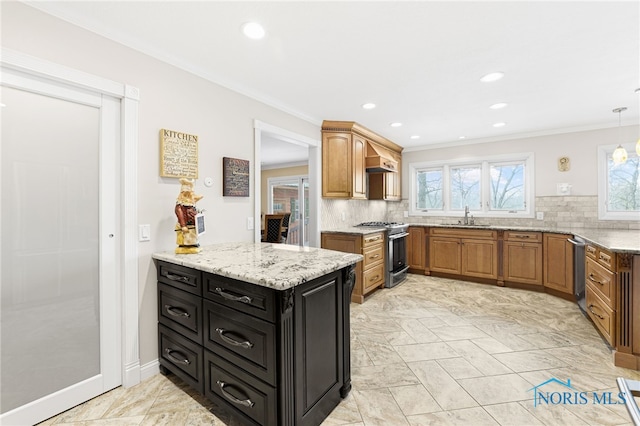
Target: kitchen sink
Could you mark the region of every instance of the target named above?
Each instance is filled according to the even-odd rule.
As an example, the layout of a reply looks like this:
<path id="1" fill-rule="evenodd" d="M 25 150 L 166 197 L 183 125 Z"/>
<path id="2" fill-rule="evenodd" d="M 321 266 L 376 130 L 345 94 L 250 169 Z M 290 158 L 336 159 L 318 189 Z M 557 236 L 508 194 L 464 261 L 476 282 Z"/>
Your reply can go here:
<path id="1" fill-rule="evenodd" d="M 466 224 L 466 225 L 459 222 L 452 222 L 450 223 L 443 223 L 440 225 L 447 226 L 452 226 L 471 227 L 483 227 L 490 226 L 490 224 L 477 224 L 479 223 L 471 224 Z"/>

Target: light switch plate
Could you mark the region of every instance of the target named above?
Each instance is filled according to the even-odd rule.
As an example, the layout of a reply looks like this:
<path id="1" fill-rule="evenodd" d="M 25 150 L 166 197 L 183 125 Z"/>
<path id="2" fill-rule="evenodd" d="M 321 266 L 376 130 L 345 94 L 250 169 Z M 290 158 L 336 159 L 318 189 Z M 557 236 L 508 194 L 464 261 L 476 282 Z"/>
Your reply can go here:
<path id="1" fill-rule="evenodd" d="M 250 230 L 254 229 L 254 218 L 252 217 L 247 217 L 247 229 Z"/>
<path id="2" fill-rule="evenodd" d="M 151 240 L 150 235 L 150 225 L 148 224 L 142 224 L 144 225 L 139 225 L 139 241 L 143 242 L 144 241 L 149 241 Z"/>
<path id="3" fill-rule="evenodd" d="M 536 219 L 539 220 L 543 220 L 544 218 L 544 212 L 537 212 L 536 215 Z"/>

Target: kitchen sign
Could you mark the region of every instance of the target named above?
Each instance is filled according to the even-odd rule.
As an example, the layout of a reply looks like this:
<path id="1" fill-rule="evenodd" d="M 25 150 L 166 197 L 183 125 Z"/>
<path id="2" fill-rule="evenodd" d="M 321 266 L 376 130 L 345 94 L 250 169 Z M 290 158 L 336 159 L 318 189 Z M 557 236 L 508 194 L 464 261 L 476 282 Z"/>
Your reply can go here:
<path id="1" fill-rule="evenodd" d="M 160 177 L 167 177 L 184 178 L 195 179 L 198 177 L 198 136 L 182 132 L 165 129 L 160 129 Z"/>

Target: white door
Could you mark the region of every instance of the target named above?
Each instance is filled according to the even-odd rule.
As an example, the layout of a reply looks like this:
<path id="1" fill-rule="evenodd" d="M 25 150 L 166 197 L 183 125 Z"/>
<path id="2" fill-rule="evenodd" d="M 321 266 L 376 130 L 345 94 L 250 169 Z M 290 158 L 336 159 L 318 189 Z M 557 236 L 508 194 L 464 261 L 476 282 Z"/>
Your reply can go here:
<path id="1" fill-rule="evenodd" d="M 122 384 L 121 347 L 117 250 L 119 166 L 120 110 L 119 100 L 3 69 L 1 93 L 2 126 L 0 152 L 0 183 L 1 193 L 0 224 L 0 267 L 1 273 L 0 348 L 0 423 L 8 425 L 37 423 Z"/>

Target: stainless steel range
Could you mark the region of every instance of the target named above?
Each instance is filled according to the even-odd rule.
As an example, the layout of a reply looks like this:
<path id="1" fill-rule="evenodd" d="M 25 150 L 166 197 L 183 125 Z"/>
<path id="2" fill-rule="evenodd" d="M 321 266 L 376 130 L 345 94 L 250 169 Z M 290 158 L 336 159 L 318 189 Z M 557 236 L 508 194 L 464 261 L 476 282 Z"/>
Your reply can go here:
<path id="1" fill-rule="evenodd" d="M 385 252 L 386 257 L 385 272 L 386 276 L 385 283 L 385 287 L 389 288 L 400 284 L 406 277 L 409 268 L 407 258 L 407 250 L 408 224 L 393 222 L 365 222 L 355 226 L 362 227 L 372 227 L 385 228 L 387 232 L 387 242 Z"/>

